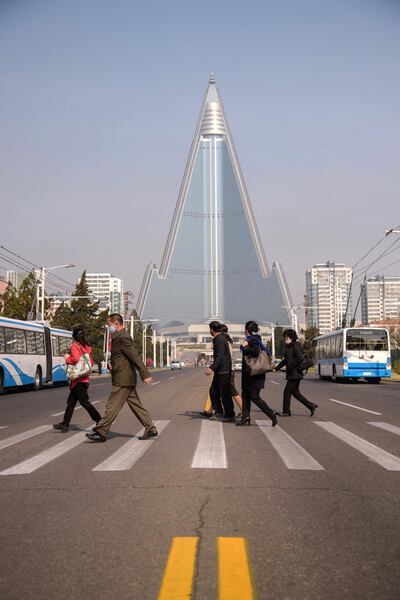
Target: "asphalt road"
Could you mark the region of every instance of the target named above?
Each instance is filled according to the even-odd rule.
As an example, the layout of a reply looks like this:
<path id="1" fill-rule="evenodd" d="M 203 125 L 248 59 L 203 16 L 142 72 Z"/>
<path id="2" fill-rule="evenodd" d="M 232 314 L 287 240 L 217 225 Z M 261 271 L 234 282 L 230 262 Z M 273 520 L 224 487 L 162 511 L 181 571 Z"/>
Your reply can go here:
<path id="1" fill-rule="evenodd" d="M 211 423 L 195 414 L 202 409 L 209 381 L 200 368 L 155 373 L 155 386 L 139 388 L 143 401 L 159 424 L 160 437 L 152 442 L 139 442 L 133 437 L 142 428 L 126 406 L 120 414 L 105 445 L 86 442 L 82 431 L 92 423 L 83 409 L 77 410 L 69 434 L 59 433 L 47 427 L 60 419 L 68 389 L 62 388 L 0 396 L 0 594 L 1 600 L 90 599 L 146 600 L 188 597 L 186 586 L 192 586 L 192 597 L 199 600 L 297 599 L 398 599 L 400 595 L 400 383 L 375 385 L 322 382 L 309 375 L 303 384 L 303 392 L 320 406 L 312 419 L 302 405 L 293 400 L 291 418 L 281 419 L 275 430 L 258 410 L 252 410 L 253 426 L 238 428 L 231 424 Z M 263 396 L 273 408 L 280 410 L 284 375 L 270 374 Z M 92 379 L 91 398 L 101 413 L 110 388 L 110 379 Z"/>

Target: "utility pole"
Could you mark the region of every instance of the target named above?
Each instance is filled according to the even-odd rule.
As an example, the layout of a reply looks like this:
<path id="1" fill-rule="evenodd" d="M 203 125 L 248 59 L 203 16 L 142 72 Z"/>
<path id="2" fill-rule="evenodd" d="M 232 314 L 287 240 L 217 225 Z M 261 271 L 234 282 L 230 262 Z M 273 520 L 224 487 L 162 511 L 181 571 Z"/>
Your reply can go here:
<path id="1" fill-rule="evenodd" d="M 163 361 L 163 337 L 161 334 L 159 338 L 160 348 L 160 367 L 162 368 L 164 366 Z"/>
<path id="2" fill-rule="evenodd" d="M 154 328 L 153 330 L 153 367 L 156 368 L 156 363 L 157 363 L 156 359 L 157 349 L 157 343 L 156 332 Z"/>

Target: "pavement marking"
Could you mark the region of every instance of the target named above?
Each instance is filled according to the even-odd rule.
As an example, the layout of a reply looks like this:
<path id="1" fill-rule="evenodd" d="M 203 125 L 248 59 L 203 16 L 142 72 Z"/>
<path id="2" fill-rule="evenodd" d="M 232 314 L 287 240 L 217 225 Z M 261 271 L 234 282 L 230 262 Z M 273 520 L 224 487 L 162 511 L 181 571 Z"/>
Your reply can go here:
<path id="1" fill-rule="evenodd" d="M 0 450 L 8 447 L 17 443 L 25 440 L 40 434 L 44 432 L 52 429 L 52 425 L 43 425 L 5 439 L 0 441 Z"/>
<path id="2" fill-rule="evenodd" d="M 339 426 L 331 422 L 320 422 L 314 421 L 315 424 L 324 429 L 339 439 L 368 457 L 371 461 L 375 462 L 387 470 L 394 471 L 400 471 L 400 458 L 397 457 Z"/>
<path id="3" fill-rule="evenodd" d="M 63 411 L 56 413 L 55 413 L 51 415 L 52 417 L 64 415 L 65 411 L 65 408 Z M 99 400 L 97 401 L 95 401 L 91 402 L 92 405 L 101 403 L 100 402 Z M 83 408 L 82 406 L 78 406 L 77 408 L 76 406 L 74 410 L 79 410 Z"/>
<path id="4" fill-rule="evenodd" d="M 288 469 L 305 470 L 325 470 L 322 466 L 303 448 L 279 426 L 272 428 L 271 422 L 264 420 L 256 420 L 257 425 L 267 438 L 278 454 Z"/>
<path id="5" fill-rule="evenodd" d="M 218 550 L 219 576 L 219 591 L 218 596 L 219 600 L 251 600 L 255 597 L 254 593 L 249 564 L 246 540 L 242 538 L 235 538 L 219 537 L 217 542 Z"/>
<path id="6" fill-rule="evenodd" d="M 198 443 L 193 458 L 191 468 L 219 468 L 217 469 L 227 468 L 227 462 L 225 444 L 222 423 L 214 421 L 202 421 Z"/>
<path id="7" fill-rule="evenodd" d="M 269 384 L 270 383 L 277 385 L 280 385 L 279 382 L 273 381 L 274 380 L 269 380 Z"/>
<path id="8" fill-rule="evenodd" d="M 400 427 L 396 426 L 383 422 L 369 422 L 369 424 L 382 429 L 398 435 L 400 435 Z"/>
<path id="9" fill-rule="evenodd" d="M 0 426 L 0 429 L 4 429 L 9 427 L 8 426 Z"/>
<path id="10" fill-rule="evenodd" d="M 139 440 L 138 437 L 134 437 L 134 438 L 125 443 L 121 448 L 114 453 L 107 459 L 91 470 L 96 471 L 121 471 L 130 469 L 145 452 L 156 440 L 157 438 L 146 440 Z M 157 428 L 159 435 L 171 421 L 155 421 L 154 423 Z M 144 432 L 144 428 L 136 435 L 141 436 Z"/>
<path id="11" fill-rule="evenodd" d="M 175 379 L 175 376 L 171 376 L 173 377 L 169 377 L 169 380 L 171 380 Z"/>
<path id="12" fill-rule="evenodd" d="M 347 403 L 331 398 L 328 399 L 328 400 L 356 409 L 372 414 L 378 415 L 382 415 L 382 413 L 377 412 L 367 409 L 354 405 Z"/>
<path id="13" fill-rule="evenodd" d="M 174 600 L 187 599 L 191 598 L 194 575 L 197 555 L 198 537 L 174 537 L 171 546 L 158 598 L 158 600 Z"/>
<path id="14" fill-rule="evenodd" d="M 162 383 L 160 381 L 156 381 L 151 384 L 152 386 Z"/>
<path id="15" fill-rule="evenodd" d="M 20 463 L 1 472 L 0 475 L 11 475 L 28 474 L 33 472 L 57 458 L 61 456 L 84 441 L 85 437 L 85 432 L 80 432 L 68 438 L 62 442 Z"/>

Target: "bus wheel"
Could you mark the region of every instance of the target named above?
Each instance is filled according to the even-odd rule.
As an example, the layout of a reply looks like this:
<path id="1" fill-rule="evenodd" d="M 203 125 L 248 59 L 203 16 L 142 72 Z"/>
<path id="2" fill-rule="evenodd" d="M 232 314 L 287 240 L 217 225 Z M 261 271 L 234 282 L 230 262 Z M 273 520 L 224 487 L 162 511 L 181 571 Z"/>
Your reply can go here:
<path id="1" fill-rule="evenodd" d="M 321 381 L 323 378 L 321 374 L 321 368 L 322 367 L 318 366 L 318 377 Z"/>
<path id="2" fill-rule="evenodd" d="M 0 394 L 4 393 L 4 373 L 3 369 L 0 369 Z"/>
<path id="3" fill-rule="evenodd" d="M 41 389 L 42 389 L 42 372 L 40 367 L 37 367 L 34 380 L 34 390 L 37 391 Z"/>
<path id="4" fill-rule="evenodd" d="M 381 378 L 379 377 L 375 378 L 368 378 L 367 381 L 369 384 L 379 384 L 381 382 Z"/>
<path id="5" fill-rule="evenodd" d="M 335 364 L 332 369 L 332 382 L 333 382 L 337 383 L 338 381 L 336 370 Z"/>

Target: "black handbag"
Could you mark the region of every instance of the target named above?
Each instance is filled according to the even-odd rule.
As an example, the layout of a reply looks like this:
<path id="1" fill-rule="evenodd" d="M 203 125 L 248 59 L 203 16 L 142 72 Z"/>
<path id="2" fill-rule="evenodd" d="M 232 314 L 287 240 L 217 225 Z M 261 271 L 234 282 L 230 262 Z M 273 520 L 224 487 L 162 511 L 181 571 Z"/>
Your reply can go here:
<path id="1" fill-rule="evenodd" d="M 306 371 L 310 368 L 314 366 L 314 360 L 306 354 L 305 354 L 301 364 L 300 367 L 300 368 L 302 371 Z"/>

